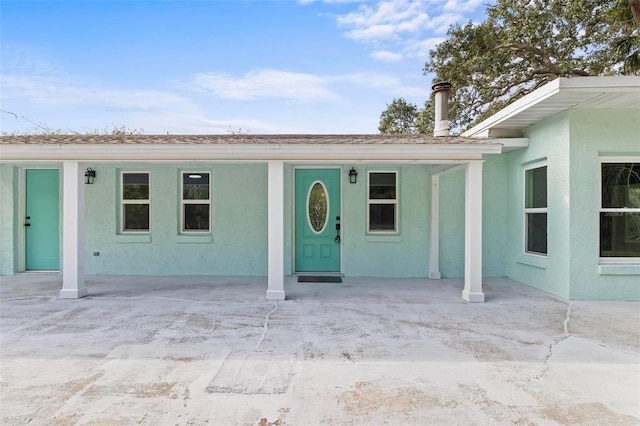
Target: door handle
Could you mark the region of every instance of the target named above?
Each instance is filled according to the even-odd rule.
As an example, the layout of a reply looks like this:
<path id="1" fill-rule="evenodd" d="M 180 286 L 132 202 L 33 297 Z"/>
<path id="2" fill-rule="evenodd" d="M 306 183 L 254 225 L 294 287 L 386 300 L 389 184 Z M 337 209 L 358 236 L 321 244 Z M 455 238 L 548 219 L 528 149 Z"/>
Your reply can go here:
<path id="1" fill-rule="evenodd" d="M 30 216 L 26 216 L 25 221 L 26 219 L 24 226 L 27 227 L 28 227 L 32 225 L 28 222 L 26 222 L 32 218 Z"/>
<path id="2" fill-rule="evenodd" d="M 336 232 L 337 234 L 334 240 L 335 243 L 339 243 L 341 242 L 340 231 L 340 224 L 338 223 L 336 223 Z"/>

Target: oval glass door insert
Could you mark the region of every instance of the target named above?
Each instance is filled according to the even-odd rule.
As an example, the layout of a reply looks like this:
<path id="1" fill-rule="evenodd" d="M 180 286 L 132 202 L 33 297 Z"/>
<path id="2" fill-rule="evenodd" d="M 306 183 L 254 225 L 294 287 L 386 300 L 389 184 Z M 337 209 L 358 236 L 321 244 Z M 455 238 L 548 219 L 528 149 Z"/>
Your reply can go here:
<path id="1" fill-rule="evenodd" d="M 307 198 L 307 219 L 310 227 L 314 233 L 319 234 L 324 230 L 328 222 L 329 214 L 329 201 L 327 189 L 323 183 L 319 181 L 314 181 L 310 187 Z"/>

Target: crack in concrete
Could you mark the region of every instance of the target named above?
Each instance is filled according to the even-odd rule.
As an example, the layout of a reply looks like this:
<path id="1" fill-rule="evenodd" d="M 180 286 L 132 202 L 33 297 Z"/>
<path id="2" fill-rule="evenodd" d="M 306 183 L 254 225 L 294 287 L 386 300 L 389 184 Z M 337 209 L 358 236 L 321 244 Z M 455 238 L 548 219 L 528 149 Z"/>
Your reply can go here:
<path id="1" fill-rule="evenodd" d="M 258 347 L 262 342 L 268 330 L 268 323 L 270 315 L 274 313 L 278 308 L 277 302 L 274 302 L 274 309 L 267 313 L 265 319 L 263 327 L 263 331 L 262 334 L 255 347 L 256 350 Z"/>
<path id="2" fill-rule="evenodd" d="M 572 306 L 570 302 L 569 303 L 567 307 L 565 319 L 563 323 L 564 335 L 569 336 L 570 335 L 569 330 L 569 325 L 571 312 Z"/>
<path id="3" fill-rule="evenodd" d="M 550 343 L 548 347 L 548 353 L 545 358 L 544 363 L 544 368 L 541 373 L 533 377 L 533 380 L 539 380 L 543 378 L 545 374 L 549 371 L 550 367 L 548 363 L 550 359 L 553 355 L 553 348 L 564 341 L 570 337 L 569 329 L 569 325 L 571 313 L 572 304 L 569 302 L 566 309 L 565 318 L 563 322 L 563 332 L 564 336 L 560 339 L 554 339 L 553 343 Z"/>

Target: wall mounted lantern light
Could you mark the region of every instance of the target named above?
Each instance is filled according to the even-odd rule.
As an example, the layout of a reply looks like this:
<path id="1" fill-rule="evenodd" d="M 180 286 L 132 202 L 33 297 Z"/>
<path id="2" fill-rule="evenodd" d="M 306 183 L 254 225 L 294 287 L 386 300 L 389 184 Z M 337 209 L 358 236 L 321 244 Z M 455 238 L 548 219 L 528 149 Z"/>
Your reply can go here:
<path id="1" fill-rule="evenodd" d="M 349 172 L 349 180 L 351 184 L 353 184 L 357 183 L 357 177 L 358 173 L 356 171 L 354 167 L 353 166 Z"/>
<path id="2" fill-rule="evenodd" d="M 84 175 L 86 179 L 85 184 L 93 184 L 96 176 L 96 171 L 88 167 Z"/>

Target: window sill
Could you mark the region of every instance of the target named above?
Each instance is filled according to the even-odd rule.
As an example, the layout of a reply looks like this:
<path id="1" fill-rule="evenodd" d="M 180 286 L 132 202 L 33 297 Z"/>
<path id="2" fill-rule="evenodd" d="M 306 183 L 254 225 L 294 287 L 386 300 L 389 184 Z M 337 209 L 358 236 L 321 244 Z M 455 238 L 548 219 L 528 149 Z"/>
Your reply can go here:
<path id="1" fill-rule="evenodd" d="M 177 243 L 182 244 L 208 244 L 213 242 L 213 238 L 211 234 L 181 234 L 177 236 Z"/>
<path id="2" fill-rule="evenodd" d="M 598 273 L 601 275 L 640 275 L 640 264 L 628 264 L 621 263 L 617 264 L 598 264 Z"/>
<path id="3" fill-rule="evenodd" d="M 116 236 L 116 243 L 151 243 L 151 234 L 120 234 Z"/>
<path id="4" fill-rule="evenodd" d="M 532 255 L 524 254 L 520 254 L 516 260 L 517 263 L 542 269 L 547 269 L 547 264 L 548 260 L 547 257 Z"/>

